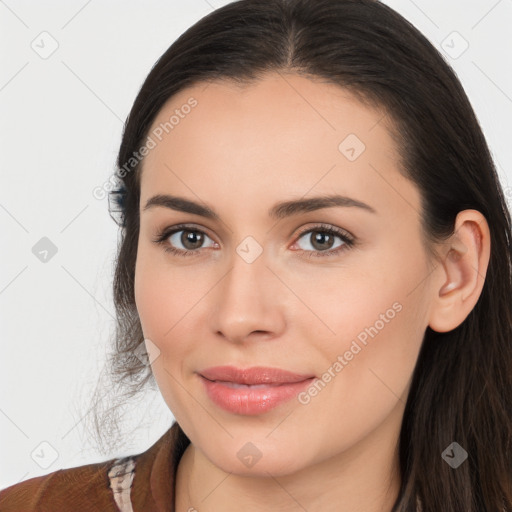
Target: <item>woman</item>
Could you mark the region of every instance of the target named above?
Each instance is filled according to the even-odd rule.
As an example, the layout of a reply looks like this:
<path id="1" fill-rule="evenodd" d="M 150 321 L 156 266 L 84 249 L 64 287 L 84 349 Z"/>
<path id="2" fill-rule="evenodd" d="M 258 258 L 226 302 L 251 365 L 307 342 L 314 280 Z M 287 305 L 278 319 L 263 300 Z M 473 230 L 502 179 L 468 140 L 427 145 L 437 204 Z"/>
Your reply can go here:
<path id="1" fill-rule="evenodd" d="M 183 34 L 156 63 L 137 96 L 126 125 L 118 157 L 119 189 L 112 194 L 122 232 L 114 285 L 118 319 L 116 367 L 129 380 L 143 376 L 142 385 L 153 377 L 177 422 L 146 453 L 65 470 L 17 484 L 0 493 L 1 510 L 219 510 L 512 511 L 512 389 L 510 217 L 486 141 L 459 81 L 440 55 L 416 29 L 387 6 L 373 0 L 241 0 L 214 11 Z"/>

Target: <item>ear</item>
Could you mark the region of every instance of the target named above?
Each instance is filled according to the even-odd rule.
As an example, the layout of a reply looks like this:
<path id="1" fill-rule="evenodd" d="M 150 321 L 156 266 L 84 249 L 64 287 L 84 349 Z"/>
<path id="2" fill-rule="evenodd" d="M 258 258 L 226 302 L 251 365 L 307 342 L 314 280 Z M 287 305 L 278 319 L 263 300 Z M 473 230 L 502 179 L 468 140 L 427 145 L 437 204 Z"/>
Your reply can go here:
<path id="1" fill-rule="evenodd" d="M 472 310 L 479 299 L 484 283 L 490 257 L 490 233 L 487 221 L 481 213 L 475 210 L 464 210 L 457 215 L 454 232 L 442 252 L 437 274 L 439 278 L 433 280 L 434 286 L 434 295 L 430 314 L 429 327 L 438 332 L 448 332 L 459 326 L 466 318 Z"/>

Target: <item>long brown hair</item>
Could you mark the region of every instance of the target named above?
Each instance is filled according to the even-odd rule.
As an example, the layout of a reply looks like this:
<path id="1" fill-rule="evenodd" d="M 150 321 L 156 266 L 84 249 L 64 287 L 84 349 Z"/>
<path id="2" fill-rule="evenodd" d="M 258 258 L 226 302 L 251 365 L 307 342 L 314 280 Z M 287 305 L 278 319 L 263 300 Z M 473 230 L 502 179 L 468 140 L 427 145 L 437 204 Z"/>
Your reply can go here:
<path id="1" fill-rule="evenodd" d="M 399 455 L 402 484 L 393 512 L 414 511 L 419 499 L 425 511 L 463 512 L 512 511 L 512 338 L 511 219 L 487 143 L 466 94 L 452 69 L 427 39 L 405 19 L 385 4 L 372 0 L 243 0 L 228 4 L 206 16 L 180 36 L 159 59 L 141 87 L 126 122 L 117 160 L 119 187 L 111 193 L 111 213 L 120 226 L 120 240 L 114 279 L 114 296 L 117 318 L 114 352 L 108 364 L 111 377 L 125 392 L 119 405 L 154 381 L 150 367 L 134 355 L 144 340 L 134 301 L 134 276 L 139 230 L 140 162 L 132 156 L 145 143 L 152 122 L 168 98 L 192 84 L 218 79 L 232 79 L 246 84 L 268 71 L 289 71 L 323 79 L 350 90 L 365 103 L 384 109 L 397 128 L 394 137 L 402 160 L 400 171 L 416 184 L 422 196 L 422 225 L 427 241 L 441 241 L 453 233 L 456 214 L 465 209 L 477 209 L 488 219 L 491 235 L 491 256 L 483 290 L 473 310 L 458 328 L 443 334 L 427 328 L 413 376 L 400 434 Z M 95 424 L 99 438 L 110 437 L 115 426 L 115 407 L 101 413 L 95 408 Z M 468 459 L 455 470 L 443 460 L 441 453 L 455 441 L 467 451 Z M 189 441 L 181 431 L 183 449 Z M 97 387 L 96 399 L 104 392 Z"/>

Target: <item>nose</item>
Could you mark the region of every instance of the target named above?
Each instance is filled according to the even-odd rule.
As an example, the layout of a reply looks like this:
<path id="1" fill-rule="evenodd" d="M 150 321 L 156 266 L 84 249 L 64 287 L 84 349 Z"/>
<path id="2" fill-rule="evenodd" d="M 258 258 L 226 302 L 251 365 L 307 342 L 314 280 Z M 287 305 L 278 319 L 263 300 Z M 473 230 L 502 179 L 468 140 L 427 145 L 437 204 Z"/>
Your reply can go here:
<path id="1" fill-rule="evenodd" d="M 269 267 L 264 252 L 256 260 L 250 263 L 235 253 L 231 261 L 231 268 L 209 295 L 212 303 L 212 312 L 210 316 L 211 327 L 216 335 L 220 336 L 233 343 L 243 343 L 252 340 L 269 340 L 279 336 L 284 331 L 286 324 L 285 298 L 286 288 Z"/>

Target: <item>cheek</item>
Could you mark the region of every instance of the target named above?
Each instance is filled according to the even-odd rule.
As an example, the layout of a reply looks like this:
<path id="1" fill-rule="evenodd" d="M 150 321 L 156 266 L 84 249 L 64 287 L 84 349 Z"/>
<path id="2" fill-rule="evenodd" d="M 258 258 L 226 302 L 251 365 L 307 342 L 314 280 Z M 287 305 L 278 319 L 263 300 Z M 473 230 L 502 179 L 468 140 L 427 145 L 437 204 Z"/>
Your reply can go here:
<path id="1" fill-rule="evenodd" d="M 391 308 L 384 315 L 387 320 L 370 321 L 355 336 L 341 337 L 336 351 L 332 351 L 329 358 L 331 371 L 335 377 L 326 376 L 330 381 L 320 391 L 315 408 L 320 420 L 331 423 L 333 436 L 338 428 L 343 428 L 348 436 L 354 439 L 363 437 L 374 429 L 390 415 L 392 410 L 405 405 L 411 379 L 423 337 L 414 320 L 414 308 L 401 304 L 395 309 Z"/>
<path id="2" fill-rule="evenodd" d="M 136 265 L 134 287 L 135 301 L 145 340 L 149 339 L 158 349 L 157 355 L 151 363 L 151 369 L 164 400 L 175 417 L 182 417 L 183 403 L 187 403 L 185 397 L 180 397 L 180 386 L 177 382 L 182 380 L 181 362 L 186 358 L 184 352 L 186 344 L 180 345 L 179 340 L 185 337 L 176 335 L 182 325 L 178 322 L 186 313 L 182 295 L 175 290 L 179 285 L 170 273 L 155 262 L 156 256 L 143 248 L 138 254 Z"/>
<path id="3" fill-rule="evenodd" d="M 313 429 L 324 424 L 318 439 L 318 452 L 331 450 L 333 443 L 340 451 L 368 436 L 395 411 L 397 415 L 406 402 L 411 376 L 415 366 L 423 337 L 421 327 L 417 320 L 417 308 L 415 302 L 405 294 L 401 295 L 398 288 L 382 291 L 377 297 L 376 287 L 365 301 L 351 302 L 343 301 L 337 316 L 330 319 L 336 333 L 331 339 L 325 338 L 316 348 L 322 353 L 324 362 L 318 382 L 307 390 L 307 394 L 299 397 L 304 407 L 301 419 Z M 321 436 L 333 440 L 327 448 Z"/>
<path id="4" fill-rule="evenodd" d="M 172 329 L 192 306 L 194 298 L 193 287 L 183 279 L 182 274 L 165 265 L 162 255 L 152 249 L 139 246 L 139 251 L 136 264 L 134 288 L 135 302 L 145 337 L 152 339 L 158 344 L 171 337 Z"/>
<path id="5" fill-rule="evenodd" d="M 187 269 L 173 267 L 166 262 L 165 256 L 152 248 L 142 247 L 138 255 L 135 273 L 134 292 L 136 305 L 145 339 L 149 339 L 158 349 L 158 357 L 152 362 L 152 370 L 166 400 L 170 397 L 169 391 L 178 385 L 171 375 L 182 382 L 185 371 L 185 367 L 196 347 L 194 341 L 197 337 L 198 322 L 195 317 L 201 309 L 198 305 L 207 292 L 207 288 L 194 271 L 192 266 Z"/>
<path id="6" fill-rule="evenodd" d="M 414 368 L 428 320 L 428 299 L 425 286 L 425 278 L 428 274 L 427 264 L 420 254 L 397 254 L 392 247 L 386 251 L 382 251 L 376 261 L 360 262 L 362 266 L 353 272 L 343 270 L 341 278 L 332 279 L 332 275 L 317 276 L 315 289 L 309 289 L 308 303 L 319 318 L 303 322 L 308 338 L 316 341 L 316 347 L 323 355 L 324 371 L 336 375 L 335 384 L 329 386 L 332 392 L 344 396 L 349 392 L 354 399 L 354 406 L 359 402 L 354 398 L 366 390 L 376 396 L 388 393 L 391 388 L 397 395 L 401 394 Z"/>
<path id="7" fill-rule="evenodd" d="M 138 256 L 135 273 L 134 292 L 137 310 L 141 323 L 143 332 L 145 337 L 155 341 L 161 338 L 163 334 L 169 328 L 168 321 L 169 320 L 165 312 L 168 307 L 167 301 L 170 296 L 163 293 L 166 287 L 165 281 L 162 276 L 158 276 L 154 268 L 149 263 L 149 261 L 143 253 Z"/>
<path id="8" fill-rule="evenodd" d="M 363 345 L 370 340 L 385 337 L 395 330 L 405 330 L 415 337 L 419 330 L 426 328 L 427 290 L 425 286 L 430 270 L 419 241 L 415 244 L 410 243 L 408 252 L 395 250 L 405 241 L 389 241 L 377 251 L 369 251 L 356 260 L 351 268 L 343 269 L 338 278 L 327 274 L 316 281 L 316 292 L 310 293 L 315 309 L 334 333 L 331 337 L 346 340 L 359 340 Z"/>

